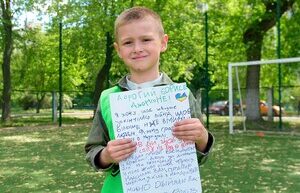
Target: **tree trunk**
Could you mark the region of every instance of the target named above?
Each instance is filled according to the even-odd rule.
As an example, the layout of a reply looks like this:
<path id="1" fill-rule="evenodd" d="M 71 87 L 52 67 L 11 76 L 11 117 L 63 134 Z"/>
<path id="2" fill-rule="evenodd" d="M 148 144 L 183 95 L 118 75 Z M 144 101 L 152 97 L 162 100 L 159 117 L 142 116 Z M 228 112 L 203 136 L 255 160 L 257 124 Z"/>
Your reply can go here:
<path id="1" fill-rule="evenodd" d="M 37 93 L 36 96 L 37 101 L 36 108 L 36 113 L 39 114 L 40 112 L 40 108 L 41 110 L 42 103 L 46 95 L 46 93 L 39 93 L 41 94 Z"/>
<path id="2" fill-rule="evenodd" d="M 3 43 L 3 61 L 2 65 L 3 83 L 2 105 L 2 119 L 1 117 L 2 122 L 6 122 L 10 120 L 10 114 L 11 92 L 11 75 L 10 70 L 11 56 L 13 48 L 12 29 L 12 15 L 10 5 L 11 4 L 10 0 L 1 0 L 2 18 L 3 29 L 2 33 Z"/>
<path id="3" fill-rule="evenodd" d="M 95 88 L 94 93 L 94 104 L 96 107 L 101 93 L 103 90 L 109 86 L 109 71 L 112 63 L 113 55 L 113 40 L 111 35 L 110 32 L 106 32 L 106 54 L 105 63 L 98 73 L 96 80 Z"/>
<path id="4" fill-rule="evenodd" d="M 275 26 L 276 22 L 276 10 L 277 4 L 272 0 L 264 1 L 265 7 L 265 12 L 262 17 L 252 22 L 246 30 L 243 35 L 243 41 L 246 47 L 247 61 L 261 60 L 261 50 L 264 36 L 267 31 L 271 28 Z M 260 120 L 261 118 L 259 108 L 259 91 L 260 69 L 260 65 L 256 66 L 248 66 L 247 69 L 246 90 L 247 88 L 246 95 L 246 119 L 251 121 L 254 120 Z M 280 16 L 292 6 L 295 0 L 285 0 L 281 1 L 280 12 Z"/>
<path id="5" fill-rule="evenodd" d="M 259 110 L 259 98 L 260 94 L 259 90 L 260 70 L 260 66 L 258 65 L 256 66 L 249 66 L 247 67 L 246 88 L 247 88 L 246 93 L 246 114 L 247 120 L 258 120 L 261 118 Z M 257 34 L 250 38 L 256 43 L 248 42 L 248 46 L 246 50 L 247 58 L 248 61 L 259 60 L 261 59 L 261 49 L 263 40 L 263 36 L 260 31 L 255 33 Z"/>

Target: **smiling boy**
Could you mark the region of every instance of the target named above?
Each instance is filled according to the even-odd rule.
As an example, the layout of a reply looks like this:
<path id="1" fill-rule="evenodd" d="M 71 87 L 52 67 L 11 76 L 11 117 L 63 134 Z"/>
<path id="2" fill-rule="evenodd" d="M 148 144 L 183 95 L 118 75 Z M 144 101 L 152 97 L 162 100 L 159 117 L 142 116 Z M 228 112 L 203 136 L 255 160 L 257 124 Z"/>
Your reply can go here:
<path id="1" fill-rule="evenodd" d="M 116 21 L 115 33 L 116 37 L 116 41 L 114 45 L 120 57 L 128 67 L 130 71 L 130 80 L 138 84 L 141 83 L 154 80 L 159 77 L 159 65 L 160 53 L 165 51 L 167 48 L 168 37 L 163 31 L 160 20 L 154 15 L 145 16 L 141 16 L 132 14 L 130 17 L 126 18 L 126 11 L 125 14 L 122 18 L 122 14 Z"/>
<path id="2" fill-rule="evenodd" d="M 136 143 L 128 139 L 114 139 L 109 106 L 109 94 L 115 92 L 120 92 L 149 87 L 173 84 L 172 80 L 164 73 L 159 72 L 159 66 L 160 54 L 167 50 L 168 37 L 164 32 L 160 16 L 148 8 L 140 7 L 134 7 L 125 11 L 115 20 L 115 41 L 114 46 L 119 56 L 123 61 L 129 70 L 130 74 L 121 79 L 117 86 L 113 87 L 102 92 L 100 98 L 91 130 L 85 147 L 87 161 L 97 170 L 103 170 L 107 172 L 106 178 L 101 191 L 103 193 L 121 193 L 123 192 L 118 163 L 127 158 L 136 150 Z M 211 149 L 214 140 L 212 136 L 204 127 L 200 120 L 201 116 L 200 108 L 192 94 L 190 92 L 189 96 L 192 118 L 183 120 L 174 124 L 173 131 L 173 135 L 179 139 L 194 142 L 197 150 L 198 160 L 200 164 L 204 163 Z"/>

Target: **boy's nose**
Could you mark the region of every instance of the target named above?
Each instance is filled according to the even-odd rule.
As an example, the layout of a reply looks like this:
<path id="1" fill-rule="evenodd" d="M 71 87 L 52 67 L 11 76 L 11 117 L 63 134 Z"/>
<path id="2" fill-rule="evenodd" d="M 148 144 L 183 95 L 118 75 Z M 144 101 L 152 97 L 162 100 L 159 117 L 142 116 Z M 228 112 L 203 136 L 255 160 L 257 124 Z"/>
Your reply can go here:
<path id="1" fill-rule="evenodd" d="M 142 46 L 140 43 L 135 43 L 134 46 L 134 52 L 138 53 L 139 52 L 143 51 L 143 47 Z"/>

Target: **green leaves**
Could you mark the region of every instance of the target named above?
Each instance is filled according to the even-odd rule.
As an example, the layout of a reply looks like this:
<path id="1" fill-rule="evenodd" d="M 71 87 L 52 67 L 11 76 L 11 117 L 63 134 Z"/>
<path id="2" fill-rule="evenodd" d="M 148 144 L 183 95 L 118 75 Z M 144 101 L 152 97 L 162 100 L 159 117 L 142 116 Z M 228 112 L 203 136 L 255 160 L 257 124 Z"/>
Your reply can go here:
<path id="1" fill-rule="evenodd" d="M 123 10 L 134 5 L 145 6 L 153 9 L 161 15 L 166 33 L 169 35 L 169 42 L 167 51 L 161 55 L 161 70 L 165 71 L 176 81 L 183 80 L 193 84 L 189 81 L 203 75 L 195 74 L 194 69 L 195 65 L 202 69 L 205 58 L 205 48 L 204 15 L 196 6 L 196 1 L 178 0 L 159 1 L 147 0 L 133 0 L 98 1 L 94 0 L 84 1 L 73 0 L 65 4 L 59 4 L 59 1 L 55 1 L 42 13 L 48 16 L 50 21 L 47 25 L 40 28 L 36 27 L 22 31 L 16 31 L 16 48 L 13 59 L 13 74 L 14 89 L 21 88 L 28 88 L 36 90 L 50 90 L 57 89 L 58 67 L 58 25 L 59 17 L 58 12 L 62 10 L 63 18 L 63 42 L 64 90 L 84 89 L 92 91 L 95 87 L 95 82 L 97 74 L 105 64 L 106 32 L 113 34 L 114 20 Z M 217 1 L 208 1 L 208 45 L 210 78 L 215 84 L 214 89 L 227 89 L 227 63 L 246 60 L 246 47 L 243 42 L 243 33 L 247 26 L 256 20 L 260 20 L 266 8 L 263 1 L 242 0 L 238 2 L 221 0 Z M 281 51 L 282 57 L 292 57 L 299 56 L 300 45 L 299 40 L 300 35 L 298 23 L 300 17 L 299 0 L 297 0 L 295 5 L 288 14 L 284 14 L 281 19 L 282 36 L 281 37 L 282 47 Z M 266 33 L 263 41 L 262 58 L 267 59 L 276 58 L 276 34 L 272 28 Z M 110 82 L 114 83 L 127 72 L 123 63 L 114 52 L 112 65 L 109 76 Z M 294 66 L 284 72 L 291 77 L 283 79 L 283 84 L 297 84 L 296 73 L 298 67 Z M 27 10 L 42 11 L 41 6 L 46 3 L 42 1 L 35 2 L 27 1 L 23 3 L 17 2 Z M 262 77 L 262 84 L 269 84 L 276 80 L 275 71 L 266 69 Z M 199 88 L 198 83 L 192 87 Z M 42 83 L 34 86 L 37 82 Z"/>

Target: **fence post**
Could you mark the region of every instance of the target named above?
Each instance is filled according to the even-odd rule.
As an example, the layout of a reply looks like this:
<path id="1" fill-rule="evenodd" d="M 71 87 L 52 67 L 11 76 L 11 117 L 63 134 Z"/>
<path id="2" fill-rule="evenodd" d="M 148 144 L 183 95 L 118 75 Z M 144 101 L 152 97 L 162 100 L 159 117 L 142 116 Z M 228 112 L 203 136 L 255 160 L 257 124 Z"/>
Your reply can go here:
<path id="1" fill-rule="evenodd" d="M 267 97 L 267 99 L 268 112 L 267 113 L 268 117 L 268 121 L 271 121 L 272 123 L 274 115 L 273 112 L 273 107 L 272 109 L 273 105 L 273 88 L 269 88 L 268 90 Z"/>
<path id="2" fill-rule="evenodd" d="M 54 91 L 52 91 L 52 120 L 55 124 L 57 121 L 57 107 L 56 92 Z"/>
<path id="3" fill-rule="evenodd" d="M 196 97 L 195 95 L 196 99 L 197 103 L 198 103 L 201 110 L 201 113 L 203 113 L 202 110 L 202 96 L 201 89 L 198 89 L 196 92 Z"/>

